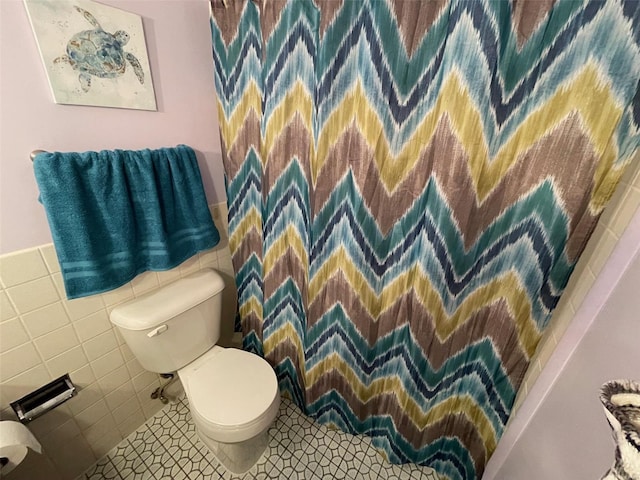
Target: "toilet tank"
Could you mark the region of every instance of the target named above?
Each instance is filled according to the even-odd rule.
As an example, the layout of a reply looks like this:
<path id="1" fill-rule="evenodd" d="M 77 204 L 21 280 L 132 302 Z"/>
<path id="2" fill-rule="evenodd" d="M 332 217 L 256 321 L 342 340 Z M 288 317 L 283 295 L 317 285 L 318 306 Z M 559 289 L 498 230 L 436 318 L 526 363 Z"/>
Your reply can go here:
<path id="1" fill-rule="evenodd" d="M 192 361 L 214 346 L 220 337 L 221 309 L 221 293 L 224 288 L 224 281 L 218 273 L 210 269 L 205 269 L 113 308 L 110 317 L 111 322 L 117 326 L 127 344 L 145 370 L 160 373 L 168 373 L 178 370 Z"/>

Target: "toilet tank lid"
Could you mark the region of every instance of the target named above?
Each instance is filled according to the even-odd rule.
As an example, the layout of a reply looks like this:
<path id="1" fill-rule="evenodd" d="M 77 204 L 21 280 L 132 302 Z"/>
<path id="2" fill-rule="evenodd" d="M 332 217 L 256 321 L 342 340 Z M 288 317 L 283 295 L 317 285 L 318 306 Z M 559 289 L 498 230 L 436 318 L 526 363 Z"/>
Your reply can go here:
<path id="1" fill-rule="evenodd" d="M 221 292 L 224 288 L 224 282 L 221 276 L 215 271 L 211 269 L 204 269 L 178 280 L 157 290 L 147 293 L 114 308 L 111 313 L 110 318 L 112 323 L 122 328 L 130 330 L 143 330 L 155 327 L 171 319 Z"/>

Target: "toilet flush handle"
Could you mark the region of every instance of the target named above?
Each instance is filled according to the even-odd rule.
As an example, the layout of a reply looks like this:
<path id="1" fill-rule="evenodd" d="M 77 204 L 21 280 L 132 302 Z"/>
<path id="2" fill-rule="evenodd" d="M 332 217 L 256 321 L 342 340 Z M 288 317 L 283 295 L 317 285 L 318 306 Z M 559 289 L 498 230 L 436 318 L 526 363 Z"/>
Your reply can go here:
<path id="1" fill-rule="evenodd" d="M 147 333 L 147 335 L 150 339 L 151 338 L 160 334 L 164 332 L 168 329 L 168 326 L 165 324 L 158 327 Z"/>

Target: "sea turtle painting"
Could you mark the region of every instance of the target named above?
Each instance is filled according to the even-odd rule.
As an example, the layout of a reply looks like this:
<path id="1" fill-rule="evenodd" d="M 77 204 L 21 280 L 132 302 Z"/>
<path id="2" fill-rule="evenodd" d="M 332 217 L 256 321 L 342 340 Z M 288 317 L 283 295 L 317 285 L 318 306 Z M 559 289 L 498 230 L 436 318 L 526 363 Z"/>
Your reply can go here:
<path id="1" fill-rule="evenodd" d="M 75 5 L 75 9 L 95 28 L 91 30 L 85 30 L 75 34 L 68 42 L 66 48 L 67 54 L 56 58 L 53 64 L 67 63 L 75 70 L 79 72 L 79 82 L 83 91 L 88 92 L 91 86 L 92 76 L 103 78 L 116 78 L 122 76 L 125 72 L 128 61 L 141 85 L 145 83 L 145 76 L 139 60 L 131 53 L 125 52 L 123 48 L 129 41 L 129 34 L 125 31 L 119 30 L 114 33 L 106 32 L 91 13 Z"/>

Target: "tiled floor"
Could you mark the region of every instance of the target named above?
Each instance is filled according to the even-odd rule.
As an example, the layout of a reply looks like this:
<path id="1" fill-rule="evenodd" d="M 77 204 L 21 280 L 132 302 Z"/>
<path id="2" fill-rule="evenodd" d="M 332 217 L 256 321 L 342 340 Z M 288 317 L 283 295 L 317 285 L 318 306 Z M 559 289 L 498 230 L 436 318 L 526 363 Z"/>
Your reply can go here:
<path id="1" fill-rule="evenodd" d="M 140 480 L 164 479 L 168 480 L 197 479 L 285 479 L 289 480 L 348 479 L 366 480 L 373 479 L 409 479 L 438 480 L 437 475 L 430 469 L 413 465 L 390 465 L 373 449 L 368 438 L 339 432 L 317 424 L 305 416 L 289 401 L 283 398 L 278 418 L 270 431 L 270 444 L 266 453 L 260 460 L 244 477 L 232 475 L 223 468 L 198 438 L 185 399 L 166 407 L 139 429 L 132 434 L 86 472 L 81 478 L 95 480 L 99 479 Z"/>

